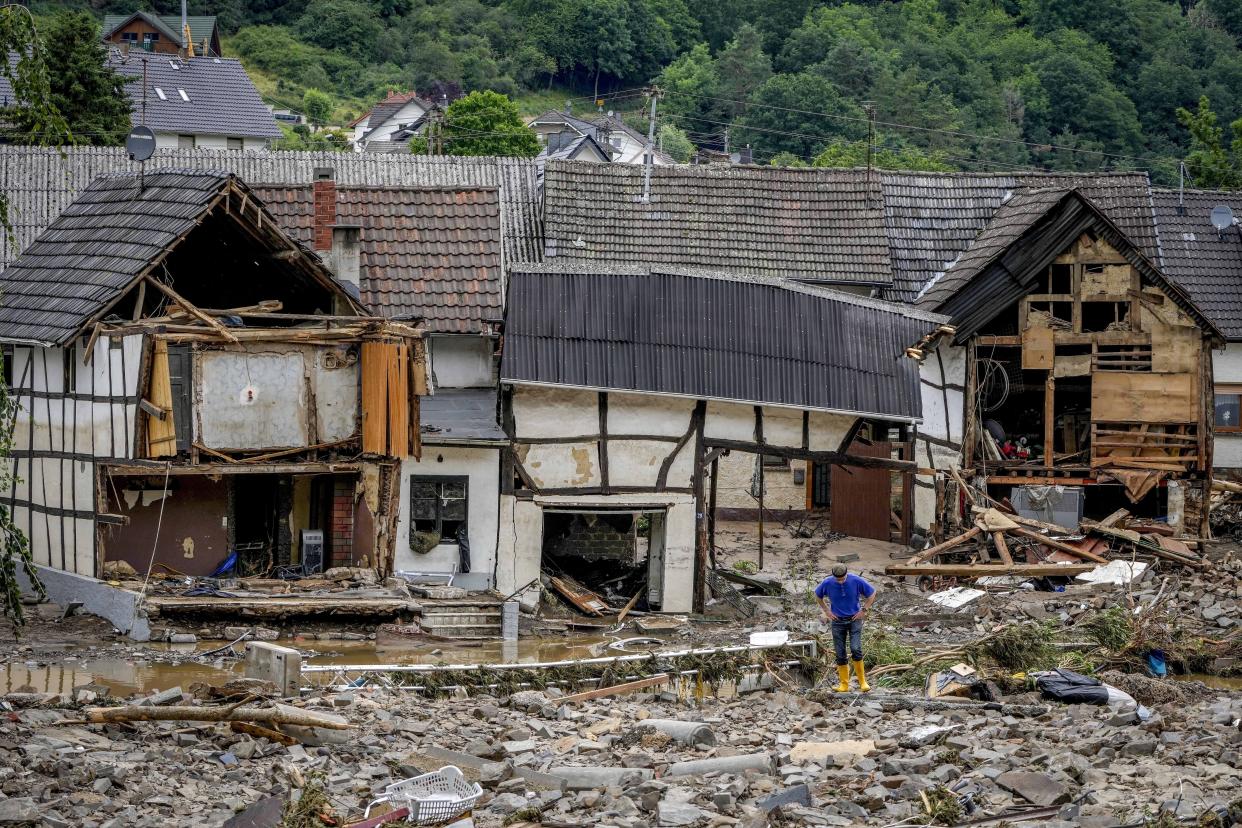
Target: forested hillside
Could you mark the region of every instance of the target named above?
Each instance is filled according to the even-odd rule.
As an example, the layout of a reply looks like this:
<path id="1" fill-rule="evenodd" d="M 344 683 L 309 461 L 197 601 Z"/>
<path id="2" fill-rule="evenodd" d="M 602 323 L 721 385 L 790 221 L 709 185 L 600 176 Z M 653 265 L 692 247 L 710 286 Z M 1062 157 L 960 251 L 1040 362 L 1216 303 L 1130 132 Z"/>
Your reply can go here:
<path id="1" fill-rule="evenodd" d="M 808 161 L 824 154 L 842 164 L 861 156 L 868 129 L 864 102 L 874 102 L 878 145 L 891 164 L 969 169 L 1035 165 L 1059 168 L 1149 167 L 1164 181 L 1176 179 L 1178 162 L 1190 149 L 1189 131 L 1178 121 L 1177 108 L 1194 109 L 1205 95 L 1223 127 L 1222 151 L 1230 153 L 1231 123 L 1242 115 L 1242 0 L 921 0 L 843 3 L 806 0 L 242 0 L 190 0 L 191 14 L 218 14 L 228 51 L 270 82 L 265 92 L 296 105 L 309 87 L 334 95 L 338 117 L 393 88 L 449 92 L 492 89 L 519 99 L 532 96 L 557 105 L 574 96 L 578 112 L 589 111 L 597 89 L 609 108 L 636 109 L 644 105 L 639 89 L 655 80 L 666 93 L 658 108 L 701 146 L 720 147 L 727 127 L 732 147 L 751 144 L 758 160 Z M 91 0 L 95 13 L 131 11 L 132 0 Z M 153 7 L 164 14 L 178 11 L 176 0 L 159 0 Z"/>

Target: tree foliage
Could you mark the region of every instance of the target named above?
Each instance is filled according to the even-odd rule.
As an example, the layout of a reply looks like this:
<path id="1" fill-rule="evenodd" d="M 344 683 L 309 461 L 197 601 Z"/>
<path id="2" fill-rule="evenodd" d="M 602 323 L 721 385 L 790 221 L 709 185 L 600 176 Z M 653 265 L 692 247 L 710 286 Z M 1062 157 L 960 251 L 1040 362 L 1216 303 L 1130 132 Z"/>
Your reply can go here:
<path id="1" fill-rule="evenodd" d="M 49 73 L 46 44 L 27 8 L 10 4 L 0 8 L 0 55 L 14 55 L 13 59 L 0 60 L 0 70 L 14 90 L 13 114 L 24 133 L 21 139 L 50 144 L 67 143 L 71 138 L 66 120 L 56 107 Z M 0 501 L 0 611 L 19 626 L 25 621 L 16 574 L 20 565 L 40 597 L 46 597 L 35 568 L 26 536 L 14 521 L 10 506 Z M 9 395 L 7 383 L 0 382 L 0 490 L 8 490 L 14 484 L 14 472 L 10 462 L 17 405 Z M 0 224 L 12 242 L 12 226 L 7 195 L 0 189 Z"/>
<path id="2" fill-rule="evenodd" d="M 329 95 L 315 88 L 309 88 L 304 93 L 302 103 L 302 112 L 312 125 L 321 126 L 327 123 L 331 116 L 333 108 L 333 100 Z"/>
<path id="3" fill-rule="evenodd" d="M 1208 97 L 1200 97 L 1196 110 L 1192 111 L 1182 108 L 1177 109 L 1178 120 L 1187 130 L 1191 139 L 1190 150 L 1186 157 L 1186 167 L 1194 185 L 1198 187 L 1220 189 L 1242 189 L 1242 118 L 1233 121 L 1229 128 L 1233 138 L 1230 145 L 1225 144 L 1224 129 L 1218 125 L 1217 115 L 1212 111 Z"/>
<path id="4" fill-rule="evenodd" d="M 443 141 L 445 154 L 464 156 L 485 155 L 531 157 L 539 153 L 540 145 L 534 131 L 524 124 L 515 105 L 506 96 L 490 91 L 476 91 L 451 103 L 445 114 L 443 126 Z"/>

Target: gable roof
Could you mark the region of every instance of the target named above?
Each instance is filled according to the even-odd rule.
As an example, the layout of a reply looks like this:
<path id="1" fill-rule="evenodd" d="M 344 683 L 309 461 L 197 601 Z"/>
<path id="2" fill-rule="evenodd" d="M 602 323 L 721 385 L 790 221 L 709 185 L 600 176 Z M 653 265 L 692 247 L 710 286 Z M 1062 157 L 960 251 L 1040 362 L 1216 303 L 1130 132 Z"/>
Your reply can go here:
<path id="1" fill-rule="evenodd" d="M 147 68 L 146 125 L 157 132 L 274 139 L 282 135 L 272 114 L 263 103 L 258 91 L 238 60 L 218 57 L 198 57 L 186 59 L 161 54 L 133 53 L 123 57 L 118 50 L 111 50 L 108 63 L 120 74 L 137 79 L 125 86 L 132 106 L 131 120 L 136 124 L 142 120 L 144 62 Z M 178 90 L 184 90 L 189 101 L 183 99 Z M 161 100 L 157 88 L 165 94 Z"/>
<path id="2" fill-rule="evenodd" d="M 177 247 L 231 187 L 249 191 L 235 175 L 217 170 L 198 171 L 167 169 L 146 172 L 140 191 L 137 173 L 101 175 L 76 198 L 0 276 L 0 339 L 56 346 L 69 340 L 88 322 L 96 318 Z M 344 296 L 343 290 L 320 264 L 285 236 L 276 236 L 305 255 L 311 271 L 322 285 Z M 269 228 L 275 226 L 275 220 L 265 212 Z M 250 221 L 249 213 L 237 220 Z"/>
<path id="3" fill-rule="evenodd" d="M 541 114 L 529 122 L 532 127 L 539 124 L 563 124 L 582 136 L 589 136 L 597 141 L 598 146 L 603 147 L 607 144 L 601 136 L 601 132 L 621 132 L 637 143 L 645 146 L 647 139 L 645 135 L 626 124 L 623 119 L 615 115 L 599 115 L 593 119 L 585 119 L 560 110 L 551 109 Z M 656 147 L 653 151 L 658 165 L 673 165 L 676 160 Z"/>
<path id="4" fill-rule="evenodd" d="M 611 154 L 590 135 L 578 135 L 550 152 L 546 144 L 535 158 L 537 162 L 542 163 L 551 160 L 576 160 L 579 152 L 583 150 L 590 150 L 597 154 L 600 159 L 597 163 L 611 163 Z"/>
<path id="5" fill-rule="evenodd" d="M 141 19 L 160 32 L 163 36 L 179 46 L 184 45 L 181 30 L 180 16 L 162 16 L 149 12 L 140 10 L 127 15 L 105 15 L 102 36 L 105 39 L 118 29 L 137 19 Z M 214 17 L 210 19 L 214 29 Z M 194 37 L 195 43 L 200 39 Z M 194 31 L 191 26 L 192 37 Z"/>
<path id="6" fill-rule="evenodd" d="M 428 101 L 423 99 L 414 92 L 403 93 L 391 92 L 386 98 L 378 103 L 367 112 L 356 119 L 349 125 L 353 126 L 359 124 L 364 119 L 368 119 L 367 126 L 368 134 L 385 123 L 399 112 L 406 105 L 412 101 L 416 102 L 426 111 L 431 109 L 435 105 Z"/>
<path id="7" fill-rule="evenodd" d="M 361 301 L 385 316 L 398 319 L 422 318 L 430 332 L 480 333 L 502 319 L 502 239 L 500 199 L 498 188 L 358 187 L 337 186 L 337 222 L 361 227 Z M 305 244 L 311 244 L 314 224 L 313 189 L 309 186 L 259 185 L 254 189 L 286 231 Z"/>
<path id="8" fill-rule="evenodd" d="M 635 268 L 591 265 L 515 268 L 510 277 L 501 380 L 508 383 L 629 391 L 853 413 L 911 420 L 920 417 L 919 365 L 904 355 L 905 349 L 946 319 L 908 306 L 878 301 L 772 278 L 749 278 L 669 268 Z"/>
<path id="9" fill-rule="evenodd" d="M 917 304 L 949 314 L 958 328 L 957 341 L 965 339 L 1019 298 L 1031 291 L 1044 268 L 1086 231 L 1107 240 L 1148 282 L 1156 285 L 1212 335 L 1222 334 L 1182 288 L 1170 281 L 1148 257 L 1091 200 L 1075 188 L 1021 189 L 1004 202 L 968 249 L 939 277 L 930 282 Z"/>
<path id="10" fill-rule="evenodd" d="M 642 202 L 644 168 L 640 165 L 603 164 L 577 161 L 548 161 L 545 172 L 545 257 L 550 260 L 607 265 L 666 267 L 700 267 L 746 275 L 783 277 L 813 282 L 888 285 L 892 283 L 892 267 L 877 186 L 869 199 L 867 179 L 848 170 L 748 167 L 653 166 L 650 178 L 650 202 Z"/>
<path id="11" fill-rule="evenodd" d="M 1009 194 L 1020 188 L 1077 188 L 1108 216 L 1152 262 L 1160 262 L 1147 176 L 1142 173 L 1061 174 L 1051 173 L 1001 174 L 881 172 L 885 225 L 894 269 L 893 298 L 912 302 L 933 278 L 964 252 L 988 223 Z"/>
<path id="12" fill-rule="evenodd" d="M 1242 193 L 1198 190 L 1183 191 L 1153 189 L 1152 193 L 1163 260 L 1163 272 L 1186 290 L 1204 312 L 1230 340 L 1242 340 L 1242 230 L 1235 226 L 1219 234 L 1209 220 L 1212 209 L 1219 205 L 1231 206 L 1236 216 L 1242 217 Z"/>

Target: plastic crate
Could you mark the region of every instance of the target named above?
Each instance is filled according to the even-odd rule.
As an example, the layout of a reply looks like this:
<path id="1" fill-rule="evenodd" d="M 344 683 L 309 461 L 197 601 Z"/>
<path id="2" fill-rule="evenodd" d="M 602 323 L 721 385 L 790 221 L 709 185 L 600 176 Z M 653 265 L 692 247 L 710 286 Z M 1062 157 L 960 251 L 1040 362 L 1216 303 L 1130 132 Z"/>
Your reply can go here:
<path id="1" fill-rule="evenodd" d="M 410 812 L 406 822 L 419 825 L 430 825 L 451 820 L 470 810 L 482 795 L 482 788 L 476 783 L 469 783 L 456 766 L 445 766 L 437 771 L 425 774 L 388 785 L 385 789 L 385 794 L 369 804 L 366 811 L 367 818 L 372 808 L 385 801 L 394 808 L 408 808 Z"/>

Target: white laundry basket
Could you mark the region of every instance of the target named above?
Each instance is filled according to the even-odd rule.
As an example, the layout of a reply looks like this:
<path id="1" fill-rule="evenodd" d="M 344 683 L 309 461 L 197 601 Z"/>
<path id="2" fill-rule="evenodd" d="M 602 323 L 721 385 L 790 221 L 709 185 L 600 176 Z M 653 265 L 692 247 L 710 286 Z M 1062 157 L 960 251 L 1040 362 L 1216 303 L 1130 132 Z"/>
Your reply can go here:
<path id="1" fill-rule="evenodd" d="M 444 822 L 457 817 L 471 809 L 484 792 L 478 783 L 469 783 L 456 766 L 445 766 L 437 771 L 400 781 L 386 786 L 384 795 L 369 804 L 365 816 L 369 818 L 371 809 L 381 803 L 386 802 L 395 809 L 409 808 L 408 824 L 427 825 Z"/>

